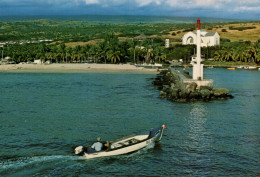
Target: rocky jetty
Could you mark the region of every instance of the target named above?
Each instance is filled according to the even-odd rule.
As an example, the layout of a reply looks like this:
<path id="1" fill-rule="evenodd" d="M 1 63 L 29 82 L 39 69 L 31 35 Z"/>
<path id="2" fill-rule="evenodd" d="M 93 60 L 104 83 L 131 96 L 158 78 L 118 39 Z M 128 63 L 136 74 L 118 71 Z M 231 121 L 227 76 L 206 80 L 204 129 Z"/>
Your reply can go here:
<path id="1" fill-rule="evenodd" d="M 160 72 L 157 76 L 153 83 L 160 91 L 160 97 L 162 98 L 166 98 L 171 101 L 178 102 L 187 102 L 200 100 L 207 101 L 218 99 L 224 99 L 233 98 L 233 96 L 229 94 L 229 90 L 228 90 L 224 88 L 215 88 L 207 86 L 203 86 L 199 87 L 195 82 L 191 82 L 187 83 L 183 82 L 183 78 L 191 79 L 190 78 L 189 74 L 183 71 L 172 71 L 170 68 L 169 70 L 165 70 Z"/>

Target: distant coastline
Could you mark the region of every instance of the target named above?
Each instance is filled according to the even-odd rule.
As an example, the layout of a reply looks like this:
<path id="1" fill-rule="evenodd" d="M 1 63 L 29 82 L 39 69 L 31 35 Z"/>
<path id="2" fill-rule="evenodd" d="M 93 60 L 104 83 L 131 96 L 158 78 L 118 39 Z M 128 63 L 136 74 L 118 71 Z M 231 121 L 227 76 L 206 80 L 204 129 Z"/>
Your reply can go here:
<path id="1" fill-rule="evenodd" d="M 155 16 L 133 15 L 0 15 L 0 22 L 24 21 L 44 20 L 65 21 L 81 21 L 97 23 L 113 23 L 117 24 L 134 23 L 144 23 L 148 24 L 159 23 L 192 23 L 196 21 L 197 17 L 193 17 L 173 16 Z M 250 21 L 254 21 L 256 20 L 244 19 L 235 19 L 225 18 L 205 17 L 201 17 L 204 23 L 210 23 L 231 22 Z"/>

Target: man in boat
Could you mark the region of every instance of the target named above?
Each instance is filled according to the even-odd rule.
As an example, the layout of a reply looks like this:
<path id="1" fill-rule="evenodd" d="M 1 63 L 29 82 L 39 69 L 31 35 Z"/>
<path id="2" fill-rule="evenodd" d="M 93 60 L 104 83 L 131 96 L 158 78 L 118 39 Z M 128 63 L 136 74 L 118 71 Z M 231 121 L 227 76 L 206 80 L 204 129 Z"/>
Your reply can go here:
<path id="1" fill-rule="evenodd" d="M 101 151 L 103 146 L 103 145 L 101 142 L 100 143 L 101 139 L 99 136 L 97 139 L 97 142 L 96 142 L 90 147 L 96 151 Z"/>

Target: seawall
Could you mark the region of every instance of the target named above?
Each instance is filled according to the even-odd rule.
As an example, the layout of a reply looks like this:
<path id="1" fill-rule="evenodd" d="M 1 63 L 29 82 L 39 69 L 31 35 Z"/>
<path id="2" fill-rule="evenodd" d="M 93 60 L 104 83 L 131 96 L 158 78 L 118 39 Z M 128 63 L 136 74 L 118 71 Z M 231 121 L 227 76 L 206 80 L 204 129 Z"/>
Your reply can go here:
<path id="1" fill-rule="evenodd" d="M 192 80 L 192 79 L 188 72 L 175 70 L 171 68 L 167 70 L 161 71 L 157 76 L 153 83 L 160 91 L 160 96 L 161 98 L 165 98 L 171 101 L 178 102 L 187 102 L 200 100 L 205 101 L 207 101 L 219 99 L 224 99 L 233 98 L 233 96 L 229 94 L 229 90 L 224 88 L 214 88 L 213 85 L 213 80 L 209 79 L 199 80 Z"/>

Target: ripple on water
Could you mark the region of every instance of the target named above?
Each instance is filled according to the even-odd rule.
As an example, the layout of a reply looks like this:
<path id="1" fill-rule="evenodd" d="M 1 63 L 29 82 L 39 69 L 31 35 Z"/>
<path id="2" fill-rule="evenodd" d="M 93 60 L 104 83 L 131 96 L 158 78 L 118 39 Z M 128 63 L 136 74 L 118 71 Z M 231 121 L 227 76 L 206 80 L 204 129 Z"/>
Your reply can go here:
<path id="1" fill-rule="evenodd" d="M 0 107 L 0 176 L 88 176 L 131 176 L 135 175 L 146 176 L 220 176 L 224 174 L 228 176 L 256 176 L 259 170 L 259 138 L 260 116 L 259 83 L 260 77 L 259 73 L 246 71 L 238 71 L 230 72 L 220 69 L 209 70 L 205 69 L 205 75 L 210 75 L 218 87 L 228 88 L 235 98 L 230 100 L 181 104 L 168 102 L 167 100 L 158 99 L 159 93 L 151 84 L 151 79 L 155 75 L 115 74 L 57 74 L 28 73 L 22 74 L 0 73 L 0 98 L 1 102 Z M 137 132 L 148 130 L 162 124 L 166 124 L 167 128 L 160 144 L 146 150 L 139 151 L 135 153 L 116 157 L 87 160 L 74 156 L 73 149 L 79 145 L 91 145 L 99 136 L 104 140 L 112 140 Z M 232 78 L 232 83 L 228 81 Z"/>

